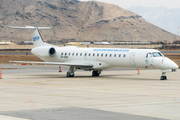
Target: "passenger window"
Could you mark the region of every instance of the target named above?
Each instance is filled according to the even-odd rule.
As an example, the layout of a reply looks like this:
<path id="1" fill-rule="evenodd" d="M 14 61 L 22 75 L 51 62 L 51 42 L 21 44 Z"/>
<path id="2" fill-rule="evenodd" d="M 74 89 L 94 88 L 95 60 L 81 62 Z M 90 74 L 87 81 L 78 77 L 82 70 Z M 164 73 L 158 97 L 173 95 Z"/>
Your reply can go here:
<path id="1" fill-rule="evenodd" d="M 99 56 L 99 53 L 96 55 Z"/>
<path id="2" fill-rule="evenodd" d="M 113 54 L 110 54 L 110 58 L 112 55 Z"/>
<path id="3" fill-rule="evenodd" d="M 103 57 L 103 54 L 101 54 L 101 57 Z"/>
<path id="4" fill-rule="evenodd" d="M 119 57 L 121 57 L 121 54 L 119 54 Z"/>
<path id="5" fill-rule="evenodd" d="M 95 56 L 95 53 L 93 53 L 93 56 Z"/>
<path id="6" fill-rule="evenodd" d="M 76 56 L 78 56 L 78 53 L 76 53 Z"/>
<path id="7" fill-rule="evenodd" d="M 68 53 L 65 53 L 65 57 L 67 54 Z"/>
<path id="8" fill-rule="evenodd" d="M 124 57 L 126 57 L 126 54 L 124 54 Z"/>
<path id="9" fill-rule="evenodd" d="M 114 54 L 114 57 L 116 57 L 116 54 Z"/>
<path id="10" fill-rule="evenodd" d="M 82 56 L 82 53 L 79 55 Z"/>
<path id="11" fill-rule="evenodd" d="M 89 56 L 91 56 L 91 53 L 89 53 Z"/>
<path id="12" fill-rule="evenodd" d="M 85 53 L 85 56 L 87 56 L 87 53 Z"/>
<path id="13" fill-rule="evenodd" d="M 151 53 L 147 53 L 146 58 L 151 58 L 152 56 L 152 54 Z"/>
<path id="14" fill-rule="evenodd" d="M 61 56 L 63 56 L 63 53 L 61 53 Z"/>
<path id="15" fill-rule="evenodd" d="M 69 57 L 71 54 L 72 53 L 69 53 Z"/>
<path id="16" fill-rule="evenodd" d="M 107 57 L 107 54 L 104 56 Z"/>
<path id="17" fill-rule="evenodd" d="M 72 53 L 72 56 L 74 56 L 74 53 Z"/>

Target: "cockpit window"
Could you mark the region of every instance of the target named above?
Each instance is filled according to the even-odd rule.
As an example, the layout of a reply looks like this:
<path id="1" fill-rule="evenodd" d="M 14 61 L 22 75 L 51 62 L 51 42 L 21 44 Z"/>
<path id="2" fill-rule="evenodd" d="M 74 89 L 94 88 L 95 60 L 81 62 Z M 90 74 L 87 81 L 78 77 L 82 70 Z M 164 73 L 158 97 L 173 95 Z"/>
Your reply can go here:
<path id="1" fill-rule="evenodd" d="M 153 57 L 163 57 L 163 54 L 159 52 L 153 52 Z"/>
<path id="2" fill-rule="evenodd" d="M 151 58 L 152 56 L 152 54 L 151 53 L 147 53 L 146 58 Z"/>

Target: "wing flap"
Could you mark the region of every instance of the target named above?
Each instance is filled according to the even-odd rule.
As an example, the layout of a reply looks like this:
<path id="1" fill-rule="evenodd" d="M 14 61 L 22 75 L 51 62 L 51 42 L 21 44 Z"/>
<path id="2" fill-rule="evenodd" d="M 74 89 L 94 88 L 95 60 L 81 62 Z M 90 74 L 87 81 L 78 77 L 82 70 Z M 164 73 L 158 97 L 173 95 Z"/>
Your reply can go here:
<path id="1" fill-rule="evenodd" d="M 69 66 L 74 66 L 87 67 L 93 67 L 93 64 L 79 63 L 68 63 L 64 62 L 66 63 L 52 62 L 40 62 L 26 61 L 10 61 L 8 62 L 15 63 L 28 64 L 36 64 L 49 65 L 56 65 Z"/>

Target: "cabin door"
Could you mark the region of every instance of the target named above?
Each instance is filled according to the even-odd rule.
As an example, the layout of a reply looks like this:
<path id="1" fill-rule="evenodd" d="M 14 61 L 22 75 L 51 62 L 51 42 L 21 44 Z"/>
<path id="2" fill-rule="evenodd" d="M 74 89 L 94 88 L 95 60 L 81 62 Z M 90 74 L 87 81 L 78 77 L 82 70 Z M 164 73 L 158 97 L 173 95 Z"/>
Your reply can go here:
<path id="1" fill-rule="evenodd" d="M 153 60 L 152 53 L 151 52 L 147 53 L 145 61 L 146 63 L 147 68 L 148 66 L 153 67 L 152 63 L 153 65 Z"/>
<path id="2" fill-rule="evenodd" d="M 135 59 L 135 53 L 133 51 L 130 55 L 130 62 L 132 66 L 136 66 Z"/>

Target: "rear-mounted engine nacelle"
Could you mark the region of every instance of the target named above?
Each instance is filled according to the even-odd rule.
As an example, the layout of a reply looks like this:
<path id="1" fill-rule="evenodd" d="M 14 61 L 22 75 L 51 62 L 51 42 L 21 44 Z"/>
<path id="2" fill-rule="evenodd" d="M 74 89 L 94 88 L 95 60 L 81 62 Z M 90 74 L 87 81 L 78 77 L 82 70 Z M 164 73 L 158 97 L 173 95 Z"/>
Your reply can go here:
<path id="1" fill-rule="evenodd" d="M 55 48 L 51 46 L 39 46 L 41 47 L 36 47 L 31 50 L 32 54 L 33 54 L 40 57 L 51 57 L 55 56 L 56 52 Z"/>
<path id="2" fill-rule="evenodd" d="M 55 48 L 51 47 L 49 50 L 49 54 L 51 57 L 55 55 L 56 51 Z"/>

